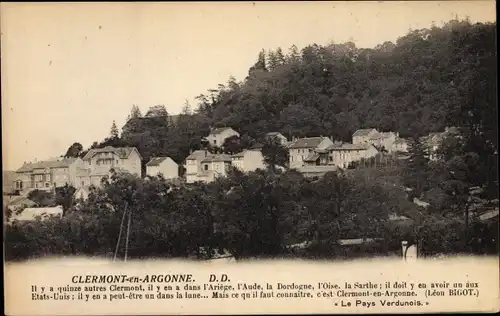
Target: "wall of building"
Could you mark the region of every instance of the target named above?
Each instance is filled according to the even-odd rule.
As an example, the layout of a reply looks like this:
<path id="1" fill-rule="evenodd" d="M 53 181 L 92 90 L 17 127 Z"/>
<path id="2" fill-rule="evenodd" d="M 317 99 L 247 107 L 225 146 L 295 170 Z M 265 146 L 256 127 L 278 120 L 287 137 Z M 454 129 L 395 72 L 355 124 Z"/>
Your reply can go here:
<path id="1" fill-rule="evenodd" d="M 254 171 L 258 169 L 265 169 L 264 157 L 263 156 L 261 151 L 257 150 L 248 150 L 244 153 L 243 164 L 243 171 L 247 172 Z"/>
<path id="2" fill-rule="evenodd" d="M 179 170 L 178 166 L 173 160 L 169 159 L 164 159 L 159 166 L 147 166 L 147 175 L 152 176 L 157 176 L 160 172 L 164 177 L 166 179 L 173 179 L 178 178 L 179 174 Z"/>
<path id="3" fill-rule="evenodd" d="M 133 150 L 128 157 L 128 159 L 122 159 L 120 167 L 135 175 L 140 177 L 141 175 L 141 159 L 136 150 Z"/>
<path id="4" fill-rule="evenodd" d="M 209 141 L 209 142 L 211 146 L 215 146 L 218 147 L 222 146 L 222 145 L 227 138 L 234 136 L 239 136 L 239 133 L 231 129 L 227 129 L 217 134 L 211 134 L 205 138 Z"/>

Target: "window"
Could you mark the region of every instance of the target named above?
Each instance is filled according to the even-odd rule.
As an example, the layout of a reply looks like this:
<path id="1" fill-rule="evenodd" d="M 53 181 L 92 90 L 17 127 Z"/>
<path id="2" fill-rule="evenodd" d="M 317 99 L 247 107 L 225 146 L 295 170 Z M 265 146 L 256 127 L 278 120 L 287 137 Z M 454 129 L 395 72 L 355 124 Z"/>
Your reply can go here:
<path id="1" fill-rule="evenodd" d="M 208 170 L 208 164 L 205 164 L 204 166 L 204 170 Z"/>
<path id="2" fill-rule="evenodd" d="M 116 160 L 116 164 L 120 163 L 119 162 L 119 160 Z"/>
<path id="3" fill-rule="evenodd" d="M 215 146 L 217 142 L 214 138 L 213 144 L 214 143 Z"/>
<path id="4" fill-rule="evenodd" d="M 47 189 L 50 185 L 50 183 L 46 182 L 45 185 L 45 186 Z"/>
<path id="5" fill-rule="evenodd" d="M 23 188 L 23 182 L 19 180 L 20 181 L 16 181 L 16 189 L 18 190 L 22 190 Z"/>
<path id="6" fill-rule="evenodd" d="M 81 181 L 81 185 L 84 186 L 85 184 L 85 182 L 83 181 Z"/>
<path id="7" fill-rule="evenodd" d="M 37 181 L 43 181 L 43 175 L 35 175 L 34 180 Z"/>
<path id="8" fill-rule="evenodd" d="M 331 156 L 329 156 L 329 161 L 333 161 L 333 157 Z"/>
<path id="9" fill-rule="evenodd" d="M 46 176 L 46 181 L 49 182 L 51 181 L 51 176 L 52 175 L 48 174 Z"/>

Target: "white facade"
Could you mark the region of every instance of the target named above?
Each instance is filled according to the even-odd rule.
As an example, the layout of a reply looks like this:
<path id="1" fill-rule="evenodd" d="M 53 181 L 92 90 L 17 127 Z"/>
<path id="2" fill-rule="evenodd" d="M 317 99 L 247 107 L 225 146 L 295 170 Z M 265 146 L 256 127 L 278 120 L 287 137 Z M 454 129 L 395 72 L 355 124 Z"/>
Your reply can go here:
<path id="1" fill-rule="evenodd" d="M 16 171 L 16 179 L 14 185 L 15 189 L 25 193 L 35 189 L 39 190 L 50 191 L 57 187 L 61 187 L 67 184 L 76 187 L 77 183 L 77 169 L 84 165 L 81 158 L 60 158 L 57 159 L 25 164 Z"/>
<path id="2" fill-rule="evenodd" d="M 77 170 L 77 183 L 76 188 L 88 185 L 100 186 L 103 178 L 109 176 L 112 168 L 117 172 L 126 172 L 141 177 L 141 157 L 136 148 L 130 147 L 125 147 L 117 148 L 108 146 L 100 149 L 93 149 L 88 152 L 83 159 L 83 167 Z"/>
<path id="3" fill-rule="evenodd" d="M 63 210 L 61 206 L 53 207 L 31 208 L 26 208 L 21 212 L 16 214 L 12 214 L 10 221 L 11 222 L 15 220 L 20 221 L 31 221 L 36 220 L 39 216 L 42 220 L 47 218 L 54 217 L 61 218 L 63 214 Z"/>
<path id="4" fill-rule="evenodd" d="M 260 150 L 244 150 L 243 152 L 236 154 L 231 157 L 233 166 L 244 172 L 254 171 L 258 169 L 265 169 L 264 158 Z"/>
<path id="5" fill-rule="evenodd" d="M 316 150 L 324 150 L 334 144 L 328 137 L 312 137 L 310 138 L 300 138 L 295 140 L 290 144 L 289 149 L 289 164 L 291 169 L 300 167 L 304 165 L 304 159 L 308 157 L 312 153 Z"/>
<path id="6" fill-rule="evenodd" d="M 175 179 L 179 177 L 179 168 L 178 164 L 169 157 L 156 157 L 158 158 L 153 158 L 147 163 L 146 168 L 146 174 L 149 176 L 157 176 L 160 174 L 166 179 Z"/>
<path id="7" fill-rule="evenodd" d="M 216 178 L 221 177 L 227 176 L 227 173 L 231 165 L 231 158 L 229 155 L 222 154 L 218 155 L 210 155 L 205 158 L 201 163 L 201 170 L 198 172 L 196 181 L 211 182 L 215 180 Z"/>
<path id="8" fill-rule="evenodd" d="M 362 159 L 367 159 L 375 156 L 378 154 L 378 150 L 374 146 L 370 144 L 360 144 L 356 145 L 352 144 L 342 144 L 341 146 L 330 148 L 328 158 L 329 164 L 333 164 L 341 168 L 347 168 L 351 162 L 358 161 Z"/>
<path id="9" fill-rule="evenodd" d="M 352 139 L 352 143 L 356 145 L 367 143 L 371 143 L 372 139 L 378 136 L 379 132 L 375 129 L 360 129 L 362 130 L 358 130 L 353 134 Z"/>
<path id="10" fill-rule="evenodd" d="M 363 130 L 358 130 L 354 133 L 352 137 L 354 145 L 371 144 L 379 148 L 384 148 L 389 153 L 394 152 L 394 145 L 398 139 L 398 133 L 390 132 L 380 132 L 375 129 L 361 129 Z"/>
<path id="11" fill-rule="evenodd" d="M 187 157 L 184 166 L 186 170 L 185 174 L 186 178 L 186 183 L 193 183 L 197 181 L 199 181 L 198 178 L 198 174 L 201 170 L 201 162 L 207 157 L 208 153 L 207 151 L 203 150 L 196 150 Z"/>
<path id="12" fill-rule="evenodd" d="M 224 127 L 222 128 L 217 128 L 212 130 L 210 134 L 206 137 L 206 139 L 210 144 L 213 147 L 221 147 L 226 139 L 230 137 L 235 136 L 239 137 L 241 135 L 230 127 Z"/>

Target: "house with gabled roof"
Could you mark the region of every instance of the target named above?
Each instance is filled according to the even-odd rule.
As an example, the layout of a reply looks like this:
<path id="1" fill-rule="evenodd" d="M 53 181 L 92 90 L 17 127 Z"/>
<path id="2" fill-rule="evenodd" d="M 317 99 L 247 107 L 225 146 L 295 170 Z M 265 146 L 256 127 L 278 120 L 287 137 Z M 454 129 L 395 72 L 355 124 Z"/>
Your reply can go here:
<path id="1" fill-rule="evenodd" d="M 157 176 L 160 174 L 166 179 L 175 179 L 179 177 L 179 167 L 177 163 L 169 157 L 165 156 L 163 157 L 153 157 L 146 165 L 146 174 L 149 176 Z"/>
<path id="2" fill-rule="evenodd" d="M 389 132 L 380 132 L 377 130 L 372 128 L 370 129 L 360 129 L 355 132 L 352 137 L 353 141 L 351 142 L 356 145 L 363 144 L 371 144 L 375 146 L 379 150 L 383 149 L 387 152 L 391 152 L 395 151 L 394 145 L 399 137 L 399 133 Z"/>
<path id="3" fill-rule="evenodd" d="M 74 186 L 78 185 L 76 177 L 77 169 L 83 167 L 83 161 L 79 158 L 55 158 L 55 159 L 23 164 L 23 166 L 16 171 L 15 184 L 15 189 L 23 193 L 26 193 L 35 189 L 47 191 L 51 191 L 58 187 L 61 187 L 67 184 Z"/>
<path id="4" fill-rule="evenodd" d="M 343 143 L 339 145 L 334 145 L 327 148 L 328 154 L 328 159 L 329 163 L 337 166 L 341 168 L 347 168 L 351 162 L 358 161 L 376 156 L 379 152 L 376 147 L 372 144 L 368 143 L 355 144 L 347 143 Z"/>
<path id="5" fill-rule="evenodd" d="M 103 178 L 110 176 L 112 170 L 118 173 L 123 172 L 129 173 L 141 177 L 141 162 L 142 158 L 136 147 L 117 147 L 107 146 L 107 147 L 95 149 L 91 149 L 82 159 L 84 163 L 82 167 L 77 169 L 77 184 L 75 187 L 90 185 L 100 186 Z"/>
<path id="6" fill-rule="evenodd" d="M 289 152 L 289 164 L 291 169 L 300 167 L 304 165 L 304 161 L 309 155 L 313 153 L 317 150 L 323 150 L 334 144 L 333 143 L 332 140 L 327 137 L 319 136 L 321 137 L 310 137 L 294 139 L 288 146 Z"/>
<path id="7" fill-rule="evenodd" d="M 373 138 L 378 136 L 379 132 L 375 129 L 374 128 L 371 128 L 367 129 L 359 129 L 354 132 L 352 136 L 352 143 L 355 144 L 368 143 Z"/>
<path id="8" fill-rule="evenodd" d="M 217 178 L 226 176 L 228 171 L 231 166 L 232 159 L 230 155 L 224 154 L 209 154 L 202 160 L 200 165 L 201 167 L 197 174 L 194 182 L 198 181 L 207 182 L 213 182 Z"/>
<path id="9" fill-rule="evenodd" d="M 197 175 L 201 169 L 201 164 L 202 160 L 206 158 L 209 153 L 205 150 L 196 150 L 192 152 L 191 152 L 189 156 L 185 159 L 185 162 L 184 167 L 186 171 L 185 170 L 186 183 L 193 183 L 197 181 L 198 181 Z"/>
<path id="10" fill-rule="evenodd" d="M 246 149 L 239 153 L 231 155 L 232 165 L 238 169 L 244 172 L 249 172 L 254 171 L 258 169 L 265 169 L 264 157 L 261 150 L 257 149 Z"/>
<path id="11" fill-rule="evenodd" d="M 240 137 L 240 134 L 236 131 L 230 127 L 219 127 L 221 128 L 216 128 L 212 129 L 209 135 L 205 138 L 209 143 L 212 147 L 221 147 L 226 139 L 231 138 L 229 137 L 235 136 Z"/>

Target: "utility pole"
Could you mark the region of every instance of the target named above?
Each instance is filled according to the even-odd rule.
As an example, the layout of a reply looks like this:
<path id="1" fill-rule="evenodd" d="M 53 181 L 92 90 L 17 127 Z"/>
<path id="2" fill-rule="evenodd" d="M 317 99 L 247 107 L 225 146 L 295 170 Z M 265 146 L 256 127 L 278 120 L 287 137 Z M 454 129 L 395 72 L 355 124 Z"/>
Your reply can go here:
<path id="1" fill-rule="evenodd" d="M 119 233 L 114 255 L 113 261 L 116 261 L 117 256 L 120 245 L 120 243 L 122 238 L 122 234 L 124 226 L 125 217 L 128 216 L 128 221 L 126 230 L 125 245 L 124 261 L 126 262 L 128 257 L 128 251 L 129 241 L 131 222 L 131 211 L 129 207 L 127 206 L 124 211 L 122 216 L 122 220 L 121 220 Z"/>

